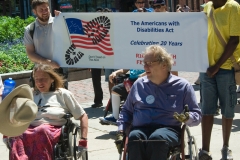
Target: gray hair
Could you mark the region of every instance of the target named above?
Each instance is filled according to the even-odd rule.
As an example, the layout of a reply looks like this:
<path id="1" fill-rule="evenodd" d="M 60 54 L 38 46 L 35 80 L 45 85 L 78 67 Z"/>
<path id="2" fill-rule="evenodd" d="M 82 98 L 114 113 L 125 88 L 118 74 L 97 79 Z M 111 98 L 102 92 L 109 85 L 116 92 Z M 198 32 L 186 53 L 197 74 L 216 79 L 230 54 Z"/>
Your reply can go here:
<path id="1" fill-rule="evenodd" d="M 172 57 L 171 54 L 168 53 L 165 48 L 162 47 L 158 45 L 152 45 L 147 47 L 146 48 L 146 49 L 144 53 L 144 55 L 148 54 L 149 53 L 153 53 L 154 55 L 154 57 L 158 59 L 160 63 L 163 63 L 167 65 L 169 71 L 171 71 L 171 69 L 173 65 L 174 62 Z"/>

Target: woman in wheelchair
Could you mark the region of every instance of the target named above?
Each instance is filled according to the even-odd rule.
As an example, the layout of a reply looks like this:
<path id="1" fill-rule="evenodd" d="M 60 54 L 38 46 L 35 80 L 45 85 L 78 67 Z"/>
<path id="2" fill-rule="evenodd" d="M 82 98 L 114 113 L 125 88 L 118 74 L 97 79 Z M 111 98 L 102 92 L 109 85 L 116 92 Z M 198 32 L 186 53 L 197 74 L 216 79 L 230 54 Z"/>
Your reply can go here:
<path id="1" fill-rule="evenodd" d="M 118 150 L 121 145 L 119 142 L 121 142 L 124 134 L 128 135 L 128 155 L 130 160 L 166 160 L 169 152 L 170 148 L 180 145 L 180 135 L 182 122 L 189 126 L 197 126 L 201 121 L 201 111 L 198 105 L 192 85 L 186 80 L 180 77 L 171 74 L 171 69 L 173 62 L 171 55 L 167 53 L 165 49 L 157 45 L 146 47 L 143 63 L 146 74 L 146 76 L 137 79 L 133 85 L 125 103 L 120 113 L 118 121 L 118 131 L 115 143 L 116 143 Z M 189 111 L 184 112 L 184 107 L 187 103 L 189 107 Z M 130 126 L 130 132 L 126 133 Z"/>
<path id="2" fill-rule="evenodd" d="M 55 145 L 59 140 L 61 132 L 61 127 L 66 123 L 66 119 L 62 118 L 66 113 L 71 113 L 75 119 L 80 120 L 81 128 L 81 138 L 79 143 L 84 145 L 83 147 L 87 148 L 88 119 L 87 115 L 84 110 L 76 100 L 71 92 L 63 88 L 64 79 L 54 71 L 52 67 L 45 65 L 39 64 L 34 67 L 33 71 L 33 75 L 35 82 L 35 87 L 33 93 L 34 98 L 34 102 L 38 105 L 38 112 L 36 118 L 30 125 L 28 129 L 21 135 L 17 137 L 13 137 L 9 138 L 10 146 L 10 159 L 13 160 L 19 159 L 40 160 L 49 160 L 53 159 L 53 149 Z"/>
<path id="3" fill-rule="evenodd" d="M 122 99 L 126 99 L 128 95 L 128 92 L 126 88 L 124 83 L 122 83 L 115 85 L 112 89 L 111 95 L 112 111 L 112 115 L 110 115 L 106 117 L 100 117 L 99 120 L 104 123 L 108 124 L 117 125 L 116 120 L 117 120 L 119 115 L 119 111 L 121 100 Z M 109 75 L 109 80 L 111 83 L 115 83 L 113 81 L 117 76 L 121 74 L 126 74 L 128 71 L 129 73 L 128 82 L 132 84 L 129 85 L 131 85 L 140 77 L 145 75 L 144 70 L 136 70 L 132 69 L 128 70 L 120 69 L 110 74 L 112 75 Z"/>

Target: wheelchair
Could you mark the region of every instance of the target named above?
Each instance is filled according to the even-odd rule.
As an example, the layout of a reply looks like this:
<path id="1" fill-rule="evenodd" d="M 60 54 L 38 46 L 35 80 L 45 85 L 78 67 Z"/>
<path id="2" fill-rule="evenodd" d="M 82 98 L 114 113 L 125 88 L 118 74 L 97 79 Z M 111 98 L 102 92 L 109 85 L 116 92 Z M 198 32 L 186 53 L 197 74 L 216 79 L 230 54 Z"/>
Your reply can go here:
<path id="1" fill-rule="evenodd" d="M 168 159 L 166 160 L 199 160 L 198 154 L 198 150 L 196 141 L 194 136 L 191 135 L 190 130 L 188 126 L 184 124 L 181 129 L 181 144 L 170 149 L 169 153 L 168 154 Z M 125 136 L 122 143 L 122 151 L 120 155 L 119 153 L 119 160 L 129 160 L 128 154 L 127 150 L 128 138 L 129 137 Z"/>
<path id="2" fill-rule="evenodd" d="M 88 160 L 88 153 L 87 151 L 82 153 L 78 152 L 78 141 L 79 141 L 81 136 L 80 127 L 77 123 L 73 123 L 71 119 L 72 115 L 71 114 L 67 114 L 62 118 L 65 118 L 67 120 L 66 124 L 61 127 L 61 133 L 59 141 L 54 147 L 54 152 L 53 154 L 54 160 Z"/>

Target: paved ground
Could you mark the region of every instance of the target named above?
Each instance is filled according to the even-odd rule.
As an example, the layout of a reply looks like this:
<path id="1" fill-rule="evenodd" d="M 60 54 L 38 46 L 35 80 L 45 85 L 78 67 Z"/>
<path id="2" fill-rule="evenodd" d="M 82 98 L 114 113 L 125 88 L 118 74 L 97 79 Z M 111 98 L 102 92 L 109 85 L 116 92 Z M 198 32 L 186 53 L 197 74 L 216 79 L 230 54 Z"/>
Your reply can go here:
<path id="1" fill-rule="evenodd" d="M 94 109 L 90 107 L 93 102 L 94 97 L 91 79 L 85 79 L 87 80 L 76 81 L 70 82 L 69 87 L 71 92 L 73 92 L 77 99 L 80 103 L 85 109 L 88 114 L 89 120 L 89 133 L 88 137 L 89 141 L 88 145 L 89 147 L 89 160 L 117 160 L 118 156 L 117 151 L 113 142 L 114 142 L 115 135 L 114 134 L 118 127 L 114 126 L 100 125 L 98 118 L 103 116 L 104 107 Z M 211 151 L 213 155 L 213 160 L 219 160 L 221 157 L 220 151 L 222 146 L 221 125 L 221 116 L 217 116 L 215 119 L 212 133 L 211 146 Z M 240 107 L 239 104 L 236 108 L 234 123 L 232 127 L 231 139 L 230 140 L 230 145 L 233 152 L 234 158 L 236 160 L 240 158 L 239 145 L 238 141 L 240 136 Z M 190 128 L 192 134 L 196 139 L 199 148 L 201 148 L 201 126 L 199 126 Z M 179 72 L 179 76 L 186 78 L 192 85 L 198 76 L 198 73 L 188 72 Z M 8 160 L 8 151 L 2 142 L 0 140 L 0 160 Z M 104 82 L 104 77 L 102 77 L 102 86 L 104 93 L 104 100 L 103 102 L 105 106 L 109 97 L 108 87 L 106 82 Z M 198 86 L 194 86 L 196 93 L 195 91 L 199 103 L 199 95 Z"/>

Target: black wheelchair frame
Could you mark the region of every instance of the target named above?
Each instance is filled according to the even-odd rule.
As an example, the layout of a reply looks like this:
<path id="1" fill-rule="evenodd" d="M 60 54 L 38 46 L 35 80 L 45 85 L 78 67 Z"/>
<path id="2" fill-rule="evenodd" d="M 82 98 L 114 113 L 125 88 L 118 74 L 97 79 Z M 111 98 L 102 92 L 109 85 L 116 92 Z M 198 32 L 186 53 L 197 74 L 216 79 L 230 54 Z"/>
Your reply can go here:
<path id="1" fill-rule="evenodd" d="M 196 142 L 195 137 L 191 135 L 190 130 L 188 126 L 184 124 L 181 129 L 181 144 L 170 149 L 170 150 L 168 154 L 168 159 L 166 160 L 199 160 L 198 154 L 198 150 Z M 122 147 L 122 152 L 123 153 L 119 154 L 119 160 L 129 160 L 128 154 L 127 150 L 128 138 L 126 135 L 123 140 Z"/>
<path id="2" fill-rule="evenodd" d="M 88 152 L 86 151 L 82 153 L 78 152 L 78 141 L 80 140 L 81 134 L 80 130 L 81 130 L 80 126 L 77 124 L 72 122 L 71 118 L 72 116 L 71 114 L 67 114 L 62 118 L 65 118 L 67 120 L 66 124 L 62 126 L 61 131 L 61 135 L 59 141 L 54 147 L 54 152 L 53 154 L 54 160 L 88 160 Z"/>

